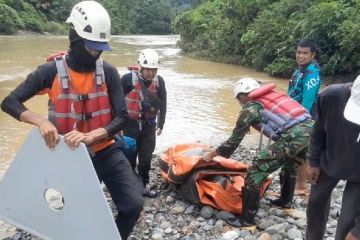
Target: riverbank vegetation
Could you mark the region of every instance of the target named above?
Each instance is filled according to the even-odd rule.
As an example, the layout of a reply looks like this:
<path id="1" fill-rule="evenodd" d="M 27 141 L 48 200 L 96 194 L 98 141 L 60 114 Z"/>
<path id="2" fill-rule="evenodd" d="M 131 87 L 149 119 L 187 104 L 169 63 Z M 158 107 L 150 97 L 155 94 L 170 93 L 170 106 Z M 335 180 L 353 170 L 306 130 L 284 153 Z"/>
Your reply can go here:
<path id="1" fill-rule="evenodd" d="M 294 57 L 297 43 L 301 38 L 313 39 L 318 45 L 317 59 L 322 67 L 323 74 L 328 76 L 355 75 L 360 71 L 360 20 L 360 0 L 247 0 L 99 0 L 108 11 L 112 20 L 112 34 L 162 34 L 177 33 L 181 35 L 180 46 L 187 55 L 220 62 L 238 64 L 252 67 L 268 73 L 273 76 L 289 77 L 296 65 Z M 0 34 L 17 34 L 19 30 L 31 31 L 40 33 L 47 32 L 51 34 L 66 34 L 68 29 L 65 22 L 73 5 L 81 0 L 0 0 Z"/>
<path id="2" fill-rule="evenodd" d="M 108 11 L 112 21 L 112 34 L 166 34 L 173 33 L 171 23 L 177 14 L 188 9 L 191 3 L 197 1 L 185 0 L 99 0 Z M 72 6 L 81 0 L 0 0 L 0 22 L 2 22 L 0 29 L 0 34 L 15 34 L 20 30 L 32 31 L 41 33 L 46 32 L 53 34 L 66 34 L 68 29 L 65 22 L 70 13 Z"/>
<path id="3" fill-rule="evenodd" d="M 354 0 L 250 0 L 203 0 L 192 9 L 177 16 L 174 25 L 175 31 L 181 35 L 180 46 L 187 54 L 216 61 L 250 66 L 274 76 L 289 77 L 295 66 L 295 55 L 296 45 L 301 38 L 313 39 L 318 44 L 318 58 L 325 75 L 333 75 L 357 73 L 360 68 L 360 0 Z"/>

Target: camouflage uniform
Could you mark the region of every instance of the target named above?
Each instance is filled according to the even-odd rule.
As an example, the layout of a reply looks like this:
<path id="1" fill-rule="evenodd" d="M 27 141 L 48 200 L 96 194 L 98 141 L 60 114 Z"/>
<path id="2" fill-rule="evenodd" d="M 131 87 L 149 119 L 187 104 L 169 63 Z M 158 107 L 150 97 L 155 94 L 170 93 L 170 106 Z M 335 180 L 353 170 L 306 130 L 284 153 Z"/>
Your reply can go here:
<path id="1" fill-rule="evenodd" d="M 254 159 L 252 167 L 249 169 L 245 183 L 247 188 L 251 189 L 260 187 L 269 174 L 282 167 L 281 171 L 288 172 L 293 175 L 296 175 L 296 167 L 305 160 L 311 129 L 313 124 L 313 120 L 305 120 L 305 121 L 297 124 L 285 131 L 277 141 L 270 145 L 269 150 L 261 150 Z M 240 114 L 232 134 L 229 139 L 219 146 L 216 151 L 220 156 L 229 157 L 234 152 L 251 126 L 262 121 L 262 114 L 263 106 L 257 103 L 251 102 L 245 104 Z"/>

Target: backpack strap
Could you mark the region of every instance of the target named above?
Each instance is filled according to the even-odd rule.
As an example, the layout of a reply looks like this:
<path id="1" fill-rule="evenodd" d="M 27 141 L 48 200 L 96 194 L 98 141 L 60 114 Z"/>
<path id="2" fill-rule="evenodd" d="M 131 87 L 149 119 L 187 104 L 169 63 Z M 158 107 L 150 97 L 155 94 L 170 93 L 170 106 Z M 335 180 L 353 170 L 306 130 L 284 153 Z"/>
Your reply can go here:
<path id="1" fill-rule="evenodd" d="M 137 71 L 131 71 L 132 75 L 132 83 L 134 88 L 136 88 L 136 87 L 137 82 L 140 86 L 140 77 L 139 79 Z M 141 88 L 139 92 L 140 98 L 141 102 L 142 101 L 144 100 L 144 96 L 142 91 Z"/>
<path id="2" fill-rule="evenodd" d="M 154 82 L 157 90 L 158 90 L 159 84 L 159 78 L 157 74 L 154 79 Z"/>
<path id="3" fill-rule="evenodd" d="M 65 55 L 61 56 L 59 56 L 54 58 L 55 63 L 56 65 L 57 71 L 60 81 L 61 85 L 64 90 L 68 90 L 69 88 L 69 83 L 70 79 L 69 75 L 65 61 Z"/>
<path id="4" fill-rule="evenodd" d="M 101 86 L 105 84 L 105 77 L 103 64 L 103 60 L 99 58 L 96 62 L 95 77 L 96 82 L 97 86 Z"/>

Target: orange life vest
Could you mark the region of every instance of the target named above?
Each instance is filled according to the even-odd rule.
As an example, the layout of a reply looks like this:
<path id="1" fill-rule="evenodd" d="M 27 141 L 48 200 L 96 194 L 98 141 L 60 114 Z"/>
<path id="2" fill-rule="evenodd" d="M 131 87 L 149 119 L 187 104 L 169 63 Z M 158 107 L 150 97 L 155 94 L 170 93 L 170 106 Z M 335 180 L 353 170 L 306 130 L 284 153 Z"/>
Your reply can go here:
<path id="1" fill-rule="evenodd" d="M 257 89 L 251 92 L 248 96 L 250 102 L 256 102 L 262 105 L 264 109 L 262 113 L 263 121 L 253 127 L 262 132 L 268 137 L 275 141 L 279 138 L 282 133 L 296 124 L 304 121 L 311 118 L 309 112 L 300 104 L 285 94 L 273 90 L 276 85 L 272 83 L 264 85 Z"/>
<path id="2" fill-rule="evenodd" d="M 132 77 L 132 82 L 134 87 L 125 97 L 129 118 L 135 120 L 139 120 L 143 118 L 146 113 L 143 112 L 142 106 L 142 102 L 144 98 L 139 80 L 138 72 L 137 70 L 133 70 L 131 71 Z M 156 76 L 154 80 L 152 82 L 147 88 L 154 96 L 158 96 L 157 90 L 158 84 L 158 76 Z M 155 113 L 151 115 L 156 115 L 156 113 Z"/>
<path id="3" fill-rule="evenodd" d="M 88 132 L 92 130 L 106 126 L 112 119 L 112 115 L 110 103 L 105 82 L 105 77 L 103 67 L 103 63 L 101 59 L 97 60 L 95 73 L 91 72 L 87 73 L 79 73 L 74 71 L 66 65 L 65 56 L 63 52 L 58 55 L 51 56 L 55 61 L 57 69 L 57 73 L 52 86 L 48 93 L 50 99 L 48 104 L 49 110 L 49 119 L 56 127 L 60 134 L 65 134 L 73 130 L 77 130 L 83 132 Z M 92 145 L 91 147 L 94 152 L 101 150 L 114 142 L 114 140 L 106 140 Z M 51 61 L 50 57 L 47 61 Z"/>

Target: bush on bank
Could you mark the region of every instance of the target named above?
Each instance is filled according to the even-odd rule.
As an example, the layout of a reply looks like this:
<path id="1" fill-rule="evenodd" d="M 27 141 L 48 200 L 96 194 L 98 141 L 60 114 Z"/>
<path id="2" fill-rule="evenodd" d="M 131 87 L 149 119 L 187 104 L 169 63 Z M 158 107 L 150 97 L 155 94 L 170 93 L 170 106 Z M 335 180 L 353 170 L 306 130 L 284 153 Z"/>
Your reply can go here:
<path id="1" fill-rule="evenodd" d="M 3 24 L 0 24 L 0 32 L 3 33 L 7 34 L 11 34 L 15 33 L 17 29 L 21 29 L 24 28 L 24 23 L 17 12 L 12 8 L 7 5 L 3 4 L 0 3 L 0 22 Z"/>
<path id="2" fill-rule="evenodd" d="M 173 27 L 181 36 L 180 46 L 186 52 L 196 56 L 222 62 L 240 64 L 250 66 L 275 76 L 289 77 L 295 66 L 295 55 L 296 45 L 301 38 L 308 38 L 314 40 L 318 46 L 318 58 L 325 75 L 345 74 L 359 72 L 360 42 L 360 0 L 306 0 L 302 1 L 294 0 L 203 0 L 194 8 L 176 17 Z"/>
<path id="3" fill-rule="evenodd" d="M 98 0 L 108 11 L 112 21 L 112 34 L 166 34 L 173 33 L 171 26 L 171 22 L 175 18 L 175 14 L 188 9 L 192 2 L 197 0 L 102 0 Z M 14 33 L 18 30 L 28 30 L 36 32 L 49 32 L 52 34 L 66 34 L 69 28 L 64 24 L 74 4 L 81 0 L 0 0 L 2 15 L 1 13 L 0 19 L 6 19 L 8 24 L 1 26 L 0 30 L 0 34 L 10 34 Z"/>

